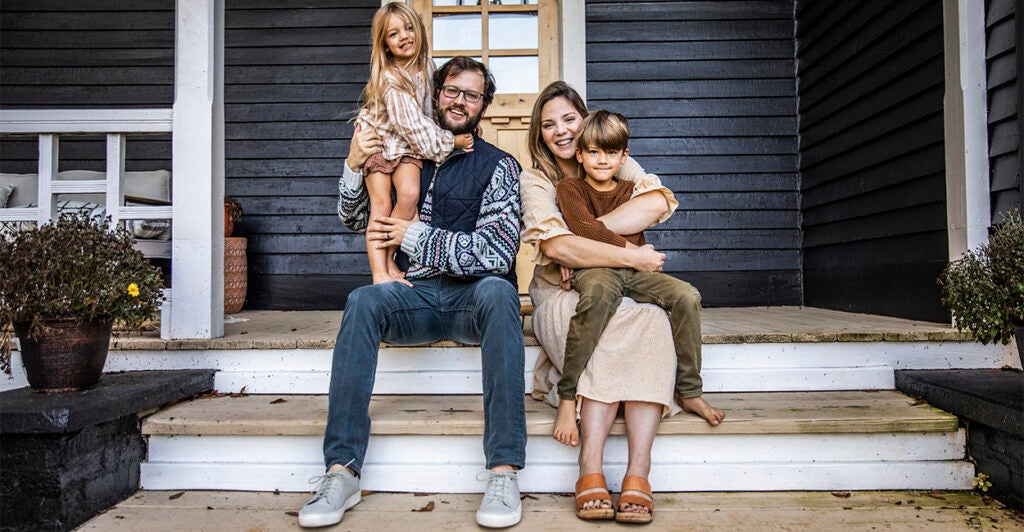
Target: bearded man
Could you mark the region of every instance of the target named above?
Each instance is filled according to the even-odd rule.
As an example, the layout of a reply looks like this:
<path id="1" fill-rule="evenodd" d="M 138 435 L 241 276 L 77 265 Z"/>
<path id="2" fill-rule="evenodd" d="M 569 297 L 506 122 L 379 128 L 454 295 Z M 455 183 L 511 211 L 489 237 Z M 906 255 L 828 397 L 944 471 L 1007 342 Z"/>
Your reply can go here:
<path id="1" fill-rule="evenodd" d="M 381 340 L 394 345 L 420 345 L 447 339 L 481 346 L 485 432 L 483 438 L 487 485 L 476 519 L 479 525 L 498 528 L 516 525 L 522 518 L 517 476 L 525 461 L 524 352 L 514 260 L 518 250 L 521 212 L 518 177 L 521 167 L 512 156 L 475 136 L 471 151 L 456 150 L 439 165 L 426 160 L 422 168 L 418 221 L 384 217 L 368 221 L 369 204 L 359 167 L 381 144 L 371 131 L 356 131 L 339 185 L 339 217 L 351 230 L 366 231 L 379 248 L 399 246 L 407 264 L 405 280 L 362 286 L 349 295 L 334 349 L 324 450 L 326 471 L 313 498 L 299 511 L 300 526 L 325 526 L 340 522 L 345 511 L 360 501 L 359 483 L 370 432 L 369 408 Z M 438 124 L 456 134 L 476 132 L 480 119 L 496 92 L 493 78 L 484 65 L 468 57 L 454 57 L 434 74 L 434 108 Z"/>

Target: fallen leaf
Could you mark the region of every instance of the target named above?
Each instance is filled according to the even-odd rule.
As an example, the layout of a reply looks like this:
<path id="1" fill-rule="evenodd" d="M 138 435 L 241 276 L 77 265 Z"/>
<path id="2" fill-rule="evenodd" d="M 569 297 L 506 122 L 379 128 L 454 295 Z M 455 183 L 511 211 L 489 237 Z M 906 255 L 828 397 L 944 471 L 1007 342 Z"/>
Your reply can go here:
<path id="1" fill-rule="evenodd" d="M 287 402 L 286 400 L 282 398 L 278 398 L 270 402 L 270 404 L 279 404 Z"/>
<path id="2" fill-rule="evenodd" d="M 366 497 L 374 494 L 375 492 L 368 490 L 362 490 L 361 492 L 361 496 L 364 497 Z"/>
<path id="3" fill-rule="evenodd" d="M 945 500 L 945 497 L 941 492 L 934 490 L 927 493 L 928 496 L 936 499 Z"/>
<path id="4" fill-rule="evenodd" d="M 912 406 L 916 406 L 920 405 L 928 403 L 925 399 L 919 398 L 909 404 Z"/>
<path id="5" fill-rule="evenodd" d="M 279 489 L 275 489 L 273 493 L 275 495 L 280 495 L 280 491 Z"/>
<path id="6" fill-rule="evenodd" d="M 848 498 L 852 496 L 851 492 L 847 491 L 842 491 L 838 492 L 832 492 L 831 495 L 841 498 Z"/>
<path id="7" fill-rule="evenodd" d="M 183 496 L 185 492 L 178 492 L 174 494 L 173 494 L 168 497 L 168 500 L 175 500 Z"/>
<path id="8" fill-rule="evenodd" d="M 435 507 L 435 503 L 433 501 L 429 501 L 426 505 L 417 510 L 417 509 L 410 510 L 413 512 L 431 512 L 433 511 Z"/>
<path id="9" fill-rule="evenodd" d="M 532 495 L 533 494 L 522 494 L 521 496 L 521 500 L 525 499 L 538 500 L 538 498 L 537 497 Z"/>
<path id="10" fill-rule="evenodd" d="M 297 517 L 298 516 L 298 512 L 296 511 L 286 511 L 285 514 L 291 516 Z"/>

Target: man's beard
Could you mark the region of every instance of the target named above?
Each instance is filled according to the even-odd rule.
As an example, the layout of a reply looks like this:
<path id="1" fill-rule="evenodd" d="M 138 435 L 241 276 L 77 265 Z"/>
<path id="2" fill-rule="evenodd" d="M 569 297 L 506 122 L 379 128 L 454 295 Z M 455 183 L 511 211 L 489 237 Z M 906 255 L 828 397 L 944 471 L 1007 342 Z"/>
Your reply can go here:
<path id="1" fill-rule="evenodd" d="M 482 109 L 478 115 L 470 115 L 468 111 L 464 106 L 457 104 L 452 104 L 445 108 L 439 111 L 439 126 L 450 131 L 456 135 L 466 133 L 474 133 L 482 117 Z M 447 111 L 450 109 L 457 109 L 466 115 L 465 121 L 462 125 L 449 123 Z"/>

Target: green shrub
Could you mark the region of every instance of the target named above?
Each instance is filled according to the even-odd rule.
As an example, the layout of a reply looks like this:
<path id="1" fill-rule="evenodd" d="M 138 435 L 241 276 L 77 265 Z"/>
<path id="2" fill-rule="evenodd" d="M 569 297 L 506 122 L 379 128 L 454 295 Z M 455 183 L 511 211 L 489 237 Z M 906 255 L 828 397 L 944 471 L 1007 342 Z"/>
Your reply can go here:
<path id="1" fill-rule="evenodd" d="M 943 295 L 943 303 L 952 311 L 957 327 L 962 331 L 968 328 L 982 344 L 997 342 L 1006 345 L 1013 339 L 1015 327 L 1024 324 L 1024 225 L 1019 211 L 1013 211 L 1006 215 L 1003 222 L 995 226 L 987 244 L 980 246 L 977 251 L 971 251 L 961 259 L 950 263 L 939 279 Z"/>

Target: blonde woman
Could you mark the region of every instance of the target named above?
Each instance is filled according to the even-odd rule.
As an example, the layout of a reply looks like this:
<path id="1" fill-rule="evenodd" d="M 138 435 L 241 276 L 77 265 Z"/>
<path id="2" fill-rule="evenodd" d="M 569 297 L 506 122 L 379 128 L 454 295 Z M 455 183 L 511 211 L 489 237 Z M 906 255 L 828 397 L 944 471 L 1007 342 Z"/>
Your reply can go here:
<path id="1" fill-rule="evenodd" d="M 422 158 L 442 162 L 454 149 L 471 150 L 473 142 L 472 134 L 454 135 L 434 122 L 431 99 L 433 66 L 423 24 L 419 15 L 405 3 L 393 2 L 383 6 L 377 11 L 372 24 L 373 45 L 371 55 L 370 77 L 363 94 L 364 102 L 357 119 L 357 127 L 373 129 L 383 142 L 382 151 L 371 156 L 362 167 L 371 207 L 370 219 L 388 216 L 414 221 L 417 209 Z M 393 260 L 396 248 L 383 246 L 366 238 L 367 252 L 374 284 L 393 281 L 409 284 Z M 392 205 L 392 187 L 397 198 Z"/>

